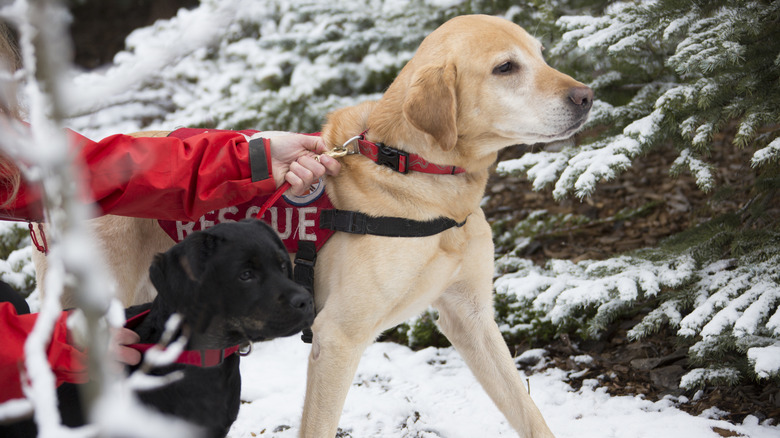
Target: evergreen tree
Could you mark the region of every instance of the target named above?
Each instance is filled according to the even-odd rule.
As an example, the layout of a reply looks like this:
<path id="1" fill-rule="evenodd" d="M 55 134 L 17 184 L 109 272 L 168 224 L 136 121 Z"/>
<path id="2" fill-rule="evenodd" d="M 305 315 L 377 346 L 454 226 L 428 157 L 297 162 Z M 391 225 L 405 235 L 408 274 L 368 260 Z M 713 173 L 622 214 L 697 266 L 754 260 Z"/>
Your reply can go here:
<path id="1" fill-rule="evenodd" d="M 542 269 L 508 255 L 500 261 L 510 272 L 495 282 L 504 308 L 510 309 L 501 316 L 515 332 L 547 334 L 551 324 L 559 330 L 579 330 L 583 336 L 599 336 L 614 320 L 645 306 L 654 307 L 628 334 L 637 340 L 667 325 L 676 328 L 681 339 L 690 345 L 690 361 L 699 367 L 683 377 L 682 386 L 691 387 L 711 381 L 734 383 L 745 377 L 768 378 L 780 374 L 780 282 L 780 230 L 777 219 L 766 212 L 778 202 L 780 147 L 780 1 L 703 1 L 661 0 L 650 2 L 613 2 L 601 16 L 563 16 L 557 22 L 564 34 L 552 50 L 558 66 L 562 61 L 577 78 L 588 79 L 597 97 L 588 127 L 600 134 L 583 140 L 584 146 L 569 145 L 559 152 L 541 152 L 499 164 L 499 172 L 526 174 L 537 189 L 555 183 L 553 195 L 560 199 L 573 194 L 584 198 L 593 192 L 599 181 L 611 179 L 631 165 L 633 160 L 655 148 L 672 144 L 679 153 L 671 172 L 690 171 L 703 191 L 714 189 L 713 137 L 723 131 L 733 137 L 733 147 L 753 150 L 751 164 L 759 175 L 752 197 L 743 208 L 669 239 L 660 247 L 600 262 L 552 262 Z M 512 233 L 504 239 L 517 239 Z"/>
<path id="2" fill-rule="evenodd" d="M 702 2 L 687 0 L 660 0 L 651 2 L 614 2 L 603 16 L 564 16 L 557 21 L 565 33 L 551 51 L 559 64 L 563 61 L 578 78 L 589 81 L 597 97 L 588 126 L 609 129 L 581 148 L 570 147 L 559 153 L 530 154 L 516 161 L 503 163 L 502 171 L 524 171 L 539 188 L 556 181 L 554 196 L 562 198 L 574 192 L 579 198 L 591 194 L 599 180 L 612 178 L 631 165 L 631 160 L 655 147 L 672 142 L 679 150 L 674 171 L 691 171 L 702 191 L 713 189 L 712 166 L 706 162 L 712 151 L 712 136 L 736 124 L 735 147 L 755 149 L 752 165 L 760 166 L 780 162 L 780 106 L 780 2 L 725 0 Z"/>

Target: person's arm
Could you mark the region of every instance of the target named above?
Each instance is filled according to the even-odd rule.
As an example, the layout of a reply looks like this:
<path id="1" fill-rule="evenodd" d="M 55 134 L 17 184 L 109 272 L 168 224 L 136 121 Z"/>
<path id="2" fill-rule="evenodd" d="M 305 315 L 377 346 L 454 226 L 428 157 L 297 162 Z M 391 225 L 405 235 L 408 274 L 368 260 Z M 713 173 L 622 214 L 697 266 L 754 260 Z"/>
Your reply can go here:
<path id="1" fill-rule="evenodd" d="M 79 154 L 79 161 L 86 164 L 86 185 L 90 191 L 84 196 L 89 201 L 94 200 L 100 213 L 159 219 L 193 221 L 210 211 L 246 202 L 260 194 L 269 193 L 286 181 L 291 181 L 293 193 L 300 193 L 325 173 L 336 174 L 341 165 L 334 159 L 323 155 L 321 162 L 312 159 L 327 148 L 320 138 L 296 134 L 288 134 L 274 138 L 272 146 L 268 139 L 250 146 L 244 136 L 235 131 L 213 131 L 202 133 L 183 139 L 172 137 L 135 137 L 117 134 L 95 143 L 75 133 L 71 137 Z M 36 184 L 27 184 L 22 183 L 15 199 L 9 203 L 10 190 L 0 184 L 0 219 L 38 221 L 43 221 L 40 190 Z M 264 167 L 256 164 L 266 162 L 266 172 L 253 171 Z"/>
<path id="2" fill-rule="evenodd" d="M 256 144 L 252 154 L 244 136 L 237 132 L 217 131 L 199 134 L 185 139 L 170 137 L 132 137 L 124 135 L 115 135 L 94 143 L 82 137 L 81 156 L 87 167 L 87 185 L 91 190 L 90 196 L 100 208 L 100 213 L 159 219 L 192 221 L 213 210 L 245 202 L 261 194 L 272 192 L 276 187 L 272 169 L 268 165 L 266 174 L 258 175 L 252 173 L 252 161 L 266 160 L 270 154 L 267 143 L 259 150 Z"/>
<path id="3" fill-rule="evenodd" d="M 7 302 L 0 302 L 0 333 L 3 333 L 3 348 L 0 348 L 0 403 L 13 399 L 23 397 L 21 386 L 20 366 L 24 363 L 24 343 L 32 329 L 37 319 L 37 314 L 17 315 L 13 305 Z M 66 322 L 68 314 L 63 312 L 55 326 L 47 353 L 50 364 L 55 375 L 58 387 L 62 382 L 83 383 L 87 382 L 86 363 L 86 354 L 68 343 L 68 334 Z"/>

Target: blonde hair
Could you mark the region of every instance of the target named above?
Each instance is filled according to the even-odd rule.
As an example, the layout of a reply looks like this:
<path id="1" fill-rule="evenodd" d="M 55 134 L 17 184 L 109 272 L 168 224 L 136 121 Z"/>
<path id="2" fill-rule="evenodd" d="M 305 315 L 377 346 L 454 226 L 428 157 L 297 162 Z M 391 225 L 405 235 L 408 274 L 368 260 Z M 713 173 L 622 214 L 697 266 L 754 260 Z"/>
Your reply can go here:
<path id="1" fill-rule="evenodd" d="M 7 195 L 4 199 L 0 199 L 0 208 L 6 207 L 13 202 L 18 194 L 21 182 L 20 170 L 8 157 L 0 152 L 0 187 L 4 188 Z M 4 23 L 0 21 L 0 70 L 5 70 L 10 73 L 14 72 L 21 67 L 21 60 L 16 46 L 13 42 L 13 38 L 10 28 Z M 21 119 L 21 108 L 15 92 L 15 85 L 9 81 L 0 82 L 0 116 L 16 119 Z"/>

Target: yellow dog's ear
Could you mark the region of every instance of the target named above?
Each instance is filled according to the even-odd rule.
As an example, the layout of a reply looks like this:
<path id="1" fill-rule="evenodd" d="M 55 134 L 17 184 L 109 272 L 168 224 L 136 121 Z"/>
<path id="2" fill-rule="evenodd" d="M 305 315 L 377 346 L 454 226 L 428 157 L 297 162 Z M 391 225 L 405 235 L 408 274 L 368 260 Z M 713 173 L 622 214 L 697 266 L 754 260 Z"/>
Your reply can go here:
<path id="1" fill-rule="evenodd" d="M 456 124 L 457 112 L 457 106 L 455 88 L 456 71 L 454 66 L 429 66 L 421 67 L 414 75 L 403 105 L 403 113 L 406 119 L 416 128 L 432 136 L 445 151 L 453 149 L 457 141 L 457 128 Z"/>

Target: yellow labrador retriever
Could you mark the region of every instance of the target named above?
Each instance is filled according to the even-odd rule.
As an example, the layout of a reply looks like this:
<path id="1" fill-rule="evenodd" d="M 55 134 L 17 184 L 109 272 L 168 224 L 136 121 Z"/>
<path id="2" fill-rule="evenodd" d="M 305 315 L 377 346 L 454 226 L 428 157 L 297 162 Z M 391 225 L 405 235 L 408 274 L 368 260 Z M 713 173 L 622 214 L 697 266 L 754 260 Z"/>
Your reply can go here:
<path id="1" fill-rule="evenodd" d="M 480 207 L 489 171 L 500 149 L 516 144 L 531 144 L 568 138 L 584 124 L 594 98 L 591 89 L 548 66 L 541 55 L 541 44 L 518 26 L 504 19 L 487 16 L 461 16 L 449 21 L 429 35 L 381 99 L 330 113 L 322 135 L 329 146 L 336 147 L 366 131 L 366 138 L 419 156 L 428 162 L 463 168 L 459 174 L 398 173 L 358 154 L 343 157 L 341 174 L 327 181 L 327 192 L 336 209 L 360 212 L 373 217 L 394 217 L 424 222 L 447 217 L 460 225 L 427 237 L 394 237 L 338 232 L 321 248 L 315 270 L 315 297 L 318 313 L 314 323 L 301 437 L 333 437 L 336 433 L 343 404 L 363 351 L 384 330 L 402 322 L 432 305 L 439 311 L 439 327 L 463 357 L 481 384 L 521 437 L 553 437 L 551 432 L 526 390 L 494 319 L 492 285 L 494 248 L 490 228 Z M 96 220 L 126 305 L 151 299 L 145 273 L 153 255 L 174 244 L 154 221 L 113 217 Z"/>

